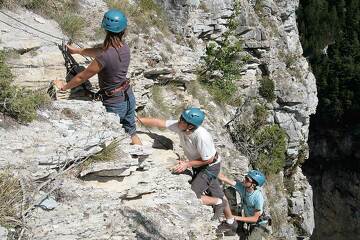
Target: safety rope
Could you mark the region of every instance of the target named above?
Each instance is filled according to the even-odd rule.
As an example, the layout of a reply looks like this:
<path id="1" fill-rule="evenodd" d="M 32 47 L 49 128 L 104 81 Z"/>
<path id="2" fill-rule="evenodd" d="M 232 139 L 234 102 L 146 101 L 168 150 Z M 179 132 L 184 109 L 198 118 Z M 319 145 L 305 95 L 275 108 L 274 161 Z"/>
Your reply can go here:
<path id="1" fill-rule="evenodd" d="M 33 30 L 39 32 L 43 34 L 62 41 L 64 40 L 64 37 L 55 36 L 55 35 L 48 33 L 36 28 L 17 19 L 8 14 L 1 10 L 0 9 L 0 13 L 17 22 Z M 30 32 L 24 29 L 17 27 L 14 26 L 9 23 L 2 20 L 0 20 L 0 21 L 8 26 L 12 27 L 12 28 L 20 30 L 39 38 L 53 43 L 57 45 L 59 44 L 57 42 L 46 39 L 36 34 Z M 90 59 L 86 57 L 81 55 L 85 59 L 87 63 L 89 63 L 93 60 L 90 58 Z M 83 47 L 80 44 L 74 43 L 76 45 L 81 48 Z"/>
<path id="2" fill-rule="evenodd" d="M 55 38 L 59 40 L 62 40 L 62 38 L 51 34 L 35 28 L 15 18 L 1 10 L 0 11 L 1 13 L 10 18 L 30 28 L 34 30 L 42 33 L 51 37 Z"/>
<path id="3" fill-rule="evenodd" d="M 33 33 L 21 28 L 13 26 L 10 24 L 2 20 L 0 20 L 0 22 L 1 22 L 6 25 L 15 29 L 17 29 L 25 32 L 35 37 L 37 37 L 46 41 L 56 44 L 57 44 L 59 43 L 50 40 L 43 37 L 41 37 Z"/>

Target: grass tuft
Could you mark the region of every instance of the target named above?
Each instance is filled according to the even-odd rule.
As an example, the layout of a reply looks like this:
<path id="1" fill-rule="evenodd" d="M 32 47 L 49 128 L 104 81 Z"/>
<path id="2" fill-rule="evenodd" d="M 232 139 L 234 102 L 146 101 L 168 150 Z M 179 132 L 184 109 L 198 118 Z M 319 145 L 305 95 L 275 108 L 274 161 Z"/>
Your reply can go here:
<path id="1" fill-rule="evenodd" d="M 84 19 L 76 14 L 69 12 L 60 17 L 58 17 L 58 22 L 60 26 L 64 33 L 72 39 L 80 39 L 83 34 L 82 29 L 84 28 L 86 24 Z"/>
<path id="2" fill-rule="evenodd" d="M 80 167 L 81 169 L 85 169 L 86 168 L 92 164 L 96 162 L 103 162 L 115 160 L 118 155 L 119 147 L 119 142 L 118 140 L 114 140 L 108 145 L 103 147 L 103 149 L 99 152 L 89 157 Z"/>
<path id="3" fill-rule="evenodd" d="M 20 216 L 19 215 L 19 211 L 18 207 L 21 205 L 22 199 L 22 192 L 20 183 L 18 178 L 14 177 L 8 170 L 1 170 L 0 173 L 0 225 L 6 227 L 14 227 L 18 224 Z"/>

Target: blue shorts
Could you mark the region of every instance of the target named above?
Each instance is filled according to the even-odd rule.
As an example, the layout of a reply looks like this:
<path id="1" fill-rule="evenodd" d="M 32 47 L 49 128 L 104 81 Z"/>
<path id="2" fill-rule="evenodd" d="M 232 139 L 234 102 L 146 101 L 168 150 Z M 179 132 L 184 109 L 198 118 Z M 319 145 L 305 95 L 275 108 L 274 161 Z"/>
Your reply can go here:
<path id="1" fill-rule="evenodd" d="M 121 102 L 111 106 L 105 106 L 107 112 L 111 112 L 117 114 L 120 118 L 120 122 L 122 125 L 126 133 L 127 133 L 131 136 L 135 134 L 136 132 L 135 110 L 136 106 L 136 102 L 135 98 L 133 94 L 130 94 L 127 100 Z"/>

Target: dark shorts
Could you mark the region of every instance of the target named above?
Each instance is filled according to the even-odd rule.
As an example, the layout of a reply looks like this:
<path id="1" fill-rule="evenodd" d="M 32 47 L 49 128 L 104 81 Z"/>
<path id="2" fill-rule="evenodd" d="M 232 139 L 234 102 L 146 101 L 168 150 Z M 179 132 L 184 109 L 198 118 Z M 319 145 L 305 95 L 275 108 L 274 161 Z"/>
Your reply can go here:
<path id="1" fill-rule="evenodd" d="M 135 98 L 133 94 L 129 94 L 128 98 L 123 101 L 116 104 L 117 105 L 107 106 L 105 104 L 106 111 L 114 113 L 118 115 L 120 119 L 120 123 L 121 123 L 126 133 L 127 133 L 131 136 L 135 134 L 137 132 L 136 131 L 135 110 L 136 106 Z"/>
<path id="2" fill-rule="evenodd" d="M 208 166 L 207 168 L 200 171 L 196 174 L 191 183 L 191 188 L 195 193 L 197 197 L 198 198 L 202 198 L 201 197 L 206 190 L 212 197 L 223 198 L 224 194 L 221 187 L 217 177 L 220 171 L 220 163 L 211 166 Z"/>

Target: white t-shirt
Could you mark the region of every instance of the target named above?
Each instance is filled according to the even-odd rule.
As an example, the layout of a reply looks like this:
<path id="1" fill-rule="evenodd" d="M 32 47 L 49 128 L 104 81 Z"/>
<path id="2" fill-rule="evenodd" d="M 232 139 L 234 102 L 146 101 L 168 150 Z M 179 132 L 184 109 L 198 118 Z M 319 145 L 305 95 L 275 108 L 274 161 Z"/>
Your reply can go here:
<path id="1" fill-rule="evenodd" d="M 178 120 L 166 120 L 166 127 L 170 130 L 177 133 L 180 139 L 180 143 L 184 151 L 185 156 L 190 160 L 201 159 L 205 161 L 215 156 L 216 152 L 215 146 L 212 138 L 209 132 L 204 128 L 200 126 L 195 131 L 190 134 L 187 134 L 178 127 Z M 216 163 L 220 162 L 220 157 L 218 157 L 217 161 L 209 165 L 217 164 Z"/>

